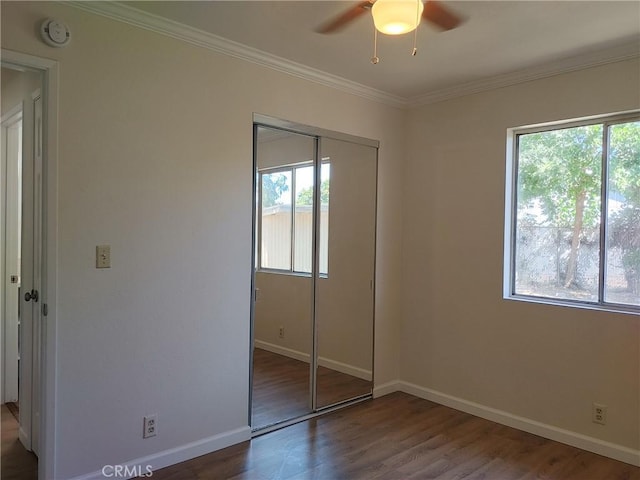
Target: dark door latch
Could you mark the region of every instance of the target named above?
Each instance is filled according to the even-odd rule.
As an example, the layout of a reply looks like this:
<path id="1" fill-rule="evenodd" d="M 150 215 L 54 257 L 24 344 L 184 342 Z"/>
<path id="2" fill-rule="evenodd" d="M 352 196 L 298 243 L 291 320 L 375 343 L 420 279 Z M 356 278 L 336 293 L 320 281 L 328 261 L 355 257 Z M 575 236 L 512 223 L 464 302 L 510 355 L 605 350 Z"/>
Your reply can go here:
<path id="1" fill-rule="evenodd" d="M 39 301 L 38 300 L 38 291 L 33 289 L 29 292 L 25 293 L 25 301 L 28 302 L 31 300 L 32 300 L 35 302 Z"/>

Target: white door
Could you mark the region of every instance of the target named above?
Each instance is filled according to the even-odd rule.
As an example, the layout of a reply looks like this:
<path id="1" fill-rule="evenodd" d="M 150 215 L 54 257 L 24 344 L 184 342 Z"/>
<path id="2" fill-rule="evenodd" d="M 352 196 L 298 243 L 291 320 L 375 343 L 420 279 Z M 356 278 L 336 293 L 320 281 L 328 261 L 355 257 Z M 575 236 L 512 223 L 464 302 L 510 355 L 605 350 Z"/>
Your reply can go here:
<path id="1" fill-rule="evenodd" d="M 18 402 L 19 340 L 19 306 L 20 254 L 21 167 L 22 161 L 22 106 L 20 105 L 2 119 L 2 154 L 0 180 L 2 184 L 0 190 L 0 271 L 2 276 L 0 280 L 0 303 L 2 350 L 1 373 L 2 403 Z"/>
<path id="2" fill-rule="evenodd" d="M 42 230 L 43 222 L 42 209 L 43 205 L 42 194 L 42 189 L 43 156 L 42 151 L 43 139 L 43 117 L 42 98 L 39 90 L 34 97 L 34 167 L 33 186 L 32 190 L 34 203 L 33 214 L 33 288 L 37 292 L 42 292 L 42 267 L 43 263 L 42 250 Z M 42 320 L 42 302 L 40 298 L 36 298 L 32 303 L 33 339 L 33 353 L 32 406 L 32 450 L 38 456 L 40 441 L 40 430 L 41 386 Z"/>
<path id="3" fill-rule="evenodd" d="M 23 207 L 22 216 L 22 236 L 21 241 L 22 261 L 21 268 L 22 276 L 20 302 L 21 324 L 20 350 L 21 354 L 20 369 L 20 440 L 26 448 L 38 454 L 39 448 L 40 402 L 41 305 L 42 222 L 42 100 L 39 91 L 33 94 L 31 124 L 33 128 L 32 142 L 24 141 L 22 196 Z"/>

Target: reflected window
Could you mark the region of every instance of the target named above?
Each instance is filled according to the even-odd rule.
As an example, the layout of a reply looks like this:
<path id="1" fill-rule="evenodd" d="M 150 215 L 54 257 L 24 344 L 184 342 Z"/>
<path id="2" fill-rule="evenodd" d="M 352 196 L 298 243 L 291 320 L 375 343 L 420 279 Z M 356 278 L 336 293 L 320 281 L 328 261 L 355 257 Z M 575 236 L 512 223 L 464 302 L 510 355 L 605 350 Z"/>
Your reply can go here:
<path id="1" fill-rule="evenodd" d="M 259 269 L 285 271 L 310 274 L 313 269 L 313 260 L 312 256 L 314 236 L 313 207 L 315 197 L 314 188 L 314 166 L 310 163 L 300 165 L 260 170 L 259 175 L 260 194 L 258 235 L 260 239 L 259 262 Z M 329 162 L 324 162 L 321 167 L 321 196 L 320 243 L 319 248 L 320 262 L 319 271 L 321 275 L 328 275 L 328 229 L 330 170 Z"/>
<path id="2" fill-rule="evenodd" d="M 292 170 L 286 170 L 261 174 L 261 233 L 261 268 L 292 270 L 292 260 L 291 256 L 292 246 L 292 240 L 291 231 L 293 222 L 291 213 L 292 199 Z"/>
<path id="3" fill-rule="evenodd" d="M 320 196 L 321 200 L 320 219 L 320 234 L 319 257 L 319 273 L 323 276 L 328 276 L 328 260 L 329 228 L 330 187 L 331 173 L 331 165 L 327 158 L 322 160 L 321 167 L 321 189 Z"/>

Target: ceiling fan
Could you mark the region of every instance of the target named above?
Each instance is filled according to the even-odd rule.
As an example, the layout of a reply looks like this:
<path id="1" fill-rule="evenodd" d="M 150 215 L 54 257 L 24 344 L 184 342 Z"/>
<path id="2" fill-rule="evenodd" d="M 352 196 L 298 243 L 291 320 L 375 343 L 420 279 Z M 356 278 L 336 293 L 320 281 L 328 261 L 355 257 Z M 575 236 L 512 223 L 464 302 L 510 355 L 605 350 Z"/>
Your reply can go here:
<path id="1" fill-rule="evenodd" d="M 320 26 L 316 31 L 320 33 L 335 33 L 368 11 L 371 10 L 377 30 L 388 35 L 399 35 L 416 29 L 420 18 L 437 26 L 444 30 L 450 30 L 460 25 L 462 19 L 439 2 L 435 0 L 426 0 L 423 4 L 422 0 L 363 0 L 341 14 Z M 401 23 L 405 23 L 404 29 Z"/>
<path id="2" fill-rule="evenodd" d="M 374 21 L 376 36 L 374 42 L 374 55 L 371 60 L 375 65 L 379 60 L 376 54 L 377 48 L 377 32 L 389 35 L 398 35 L 410 32 L 415 30 L 417 36 L 417 28 L 422 20 L 433 24 L 443 30 L 451 30 L 462 24 L 462 18 L 454 13 L 437 0 L 410 0 L 365 0 L 359 2 L 341 14 L 321 25 L 316 31 L 323 34 L 334 33 L 340 30 L 370 10 Z M 416 38 L 414 35 L 414 46 L 412 55 L 417 55 Z"/>

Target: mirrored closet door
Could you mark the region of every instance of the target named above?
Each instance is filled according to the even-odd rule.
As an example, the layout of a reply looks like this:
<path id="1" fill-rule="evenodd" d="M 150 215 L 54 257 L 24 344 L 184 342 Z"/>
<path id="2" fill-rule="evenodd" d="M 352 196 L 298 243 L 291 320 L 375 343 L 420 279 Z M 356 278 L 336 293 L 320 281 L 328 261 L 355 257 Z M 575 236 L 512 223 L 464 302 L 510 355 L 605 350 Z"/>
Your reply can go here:
<path id="1" fill-rule="evenodd" d="M 317 363 L 316 368 L 316 404 L 318 408 L 325 407 L 372 392 L 375 253 L 376 187 L 377 148 L 345 141 L 322 137 L 320 144 L 322 170 L 331 186 L 327 190 L 327 205 L 322 204 L 322 211 L 328 210 L 329 221 L 319 223 L 320 241 L 319 272 L 315 286 L 315 314 Z M 323 257 L 323 244 L 328 247 L 328 258 Z"/>
<path id="2" fill-rule="evenodd" d="M 377 179 L 377 142 L 326 132 L 261 117 L 254 127 L 254 173 L 255 177 L 254 294 L 252 313 L 252 369 L 251 426 L 254 431 L 283 424 L 327 408 L 370 396 L 372 392 L 373 351 L 376 189 Z"/>

